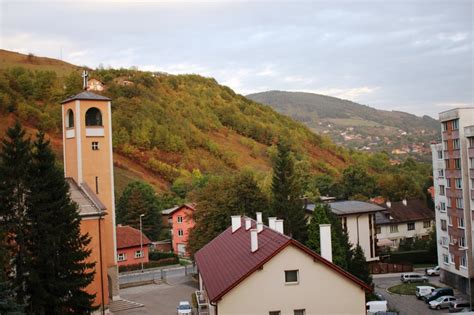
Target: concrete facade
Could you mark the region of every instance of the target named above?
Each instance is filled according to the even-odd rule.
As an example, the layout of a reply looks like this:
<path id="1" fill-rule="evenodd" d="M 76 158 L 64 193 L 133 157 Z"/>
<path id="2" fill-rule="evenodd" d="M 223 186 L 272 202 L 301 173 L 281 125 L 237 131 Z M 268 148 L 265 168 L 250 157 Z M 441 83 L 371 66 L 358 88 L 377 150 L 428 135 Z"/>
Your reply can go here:
<path id="1" fill-rule="evenodd" d="M 405 222 L 401 223 L 378 225 L 377 227 L 380 231 L 380 233 L 377 233 L 377 240 L 389 239 L 393 243 L 389 246 L 393 248 L 398 248 L 401 239 L 407 238 L 422 237 L 420 238 L 427 237 L 434 225 L 434 220 L 428 220 L 429 225 L 424 220 L 420 221 L 413 221 L 415 230 L 408 230 L 408 223 Z M 396 228 L 391 226 L 396 225 Z"/>

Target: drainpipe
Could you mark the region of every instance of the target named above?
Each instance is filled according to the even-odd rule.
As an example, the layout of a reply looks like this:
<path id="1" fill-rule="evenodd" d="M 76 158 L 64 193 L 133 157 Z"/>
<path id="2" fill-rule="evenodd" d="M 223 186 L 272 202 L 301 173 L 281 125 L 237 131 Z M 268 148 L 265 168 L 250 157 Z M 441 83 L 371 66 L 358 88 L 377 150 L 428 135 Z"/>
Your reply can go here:
<path id="1" fill-rule="evenodd" d="M 98 224 L 99 240 L 99 255 L 100 273 L 101 289 L 101 293 L 102 315 L 105 315 L 105 308 L 104 289 L 103 270 L 102 248 L 101 226 L 101 221 L 103 217 L 103 212 L 101 212 L 99 216 Z"/>
<path id="2" fill-rule="evenodd" d="M 359 217 L 363 214 L 359 214 L 359 216 L 358 214 L 356 218 L 357 230 L 357 245 L 360 245 L 359 236 Z"/>

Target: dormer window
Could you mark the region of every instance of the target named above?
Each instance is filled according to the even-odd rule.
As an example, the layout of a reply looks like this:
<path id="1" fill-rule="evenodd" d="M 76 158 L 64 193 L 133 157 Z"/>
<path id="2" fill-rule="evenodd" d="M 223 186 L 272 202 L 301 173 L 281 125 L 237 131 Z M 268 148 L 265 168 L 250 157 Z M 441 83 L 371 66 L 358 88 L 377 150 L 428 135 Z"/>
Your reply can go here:
<path id="1" fill-rule="evenodd" d="M 100 110 L 94 107 L 91 108 L 86 111 L 86 126 L 102 126 L 102 116 Z"/>
<path id="2" fill-rule="evenodd" d="M 66 127 L 69 128 L 73 128 L 74 126 L 74 114 L 72 110 L 70 109 L 67 110 L 66 119 Z"/>

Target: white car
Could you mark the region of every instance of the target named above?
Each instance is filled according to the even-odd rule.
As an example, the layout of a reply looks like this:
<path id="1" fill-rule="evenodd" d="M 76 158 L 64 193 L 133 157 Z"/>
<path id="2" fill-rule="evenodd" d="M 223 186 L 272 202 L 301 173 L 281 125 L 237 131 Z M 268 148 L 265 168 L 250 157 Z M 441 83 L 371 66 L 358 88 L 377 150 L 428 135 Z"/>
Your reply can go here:
<path id="1" fill-rule="evenodd" d="M 449 308 L 450 304 L 450 302 L 452 302 L 456 301 L 456 298 L 453 296 L 442 296 L 430 302 L 429 303 L 429 308 L 434 309 Z"/>
<path id="2" fill-rule="evenodd" d="M 177 309 L 177 313 L 178 315 L 185 314 L 192 314 L 192 309 L 190 303 L 187 301 L 180 301 Z"/>
<path id="3" fill-rule="evenodd" d="M 428 269 L 425 269 L 425 274 L 429 276 L 439 276 L 440 274 L 440 267 L 438 266 Z"/>
<path id="4" fill-rule="evenodd" d="M 420 299 L 424 296 L 430 294 L 435 288 L 431 286 L 418 286 L 417 285 L 415 294 L 418 299 Z"/>

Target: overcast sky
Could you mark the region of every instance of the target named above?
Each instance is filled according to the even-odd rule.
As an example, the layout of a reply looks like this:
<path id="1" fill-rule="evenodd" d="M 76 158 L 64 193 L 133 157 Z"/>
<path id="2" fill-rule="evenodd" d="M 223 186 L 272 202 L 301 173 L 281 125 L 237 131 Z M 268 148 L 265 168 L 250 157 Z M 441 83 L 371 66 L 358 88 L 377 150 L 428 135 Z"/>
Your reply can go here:
<path id="1" fill-rule="evenodd" d="M 124 67 L 136 66 L 142 70 L 157 70 L 172 73 L 195 73 L 212 77 L 242 94 L 276 89 L 313 92 L 344 98 L 381 109 L 400 110 L 420 115 L 426 114 L 436 117 L 438 112 L 457 106 L 474 106 L 473 95 L 473 21 L 474 1 L 466 0 L 428 1 L 234 1 L 121 1 L 96 0 L 92 1 L 48 1 L 0 0 L 0 48 L 59 59 L 62 48 L 62 59 L 78 65 Z"/>

